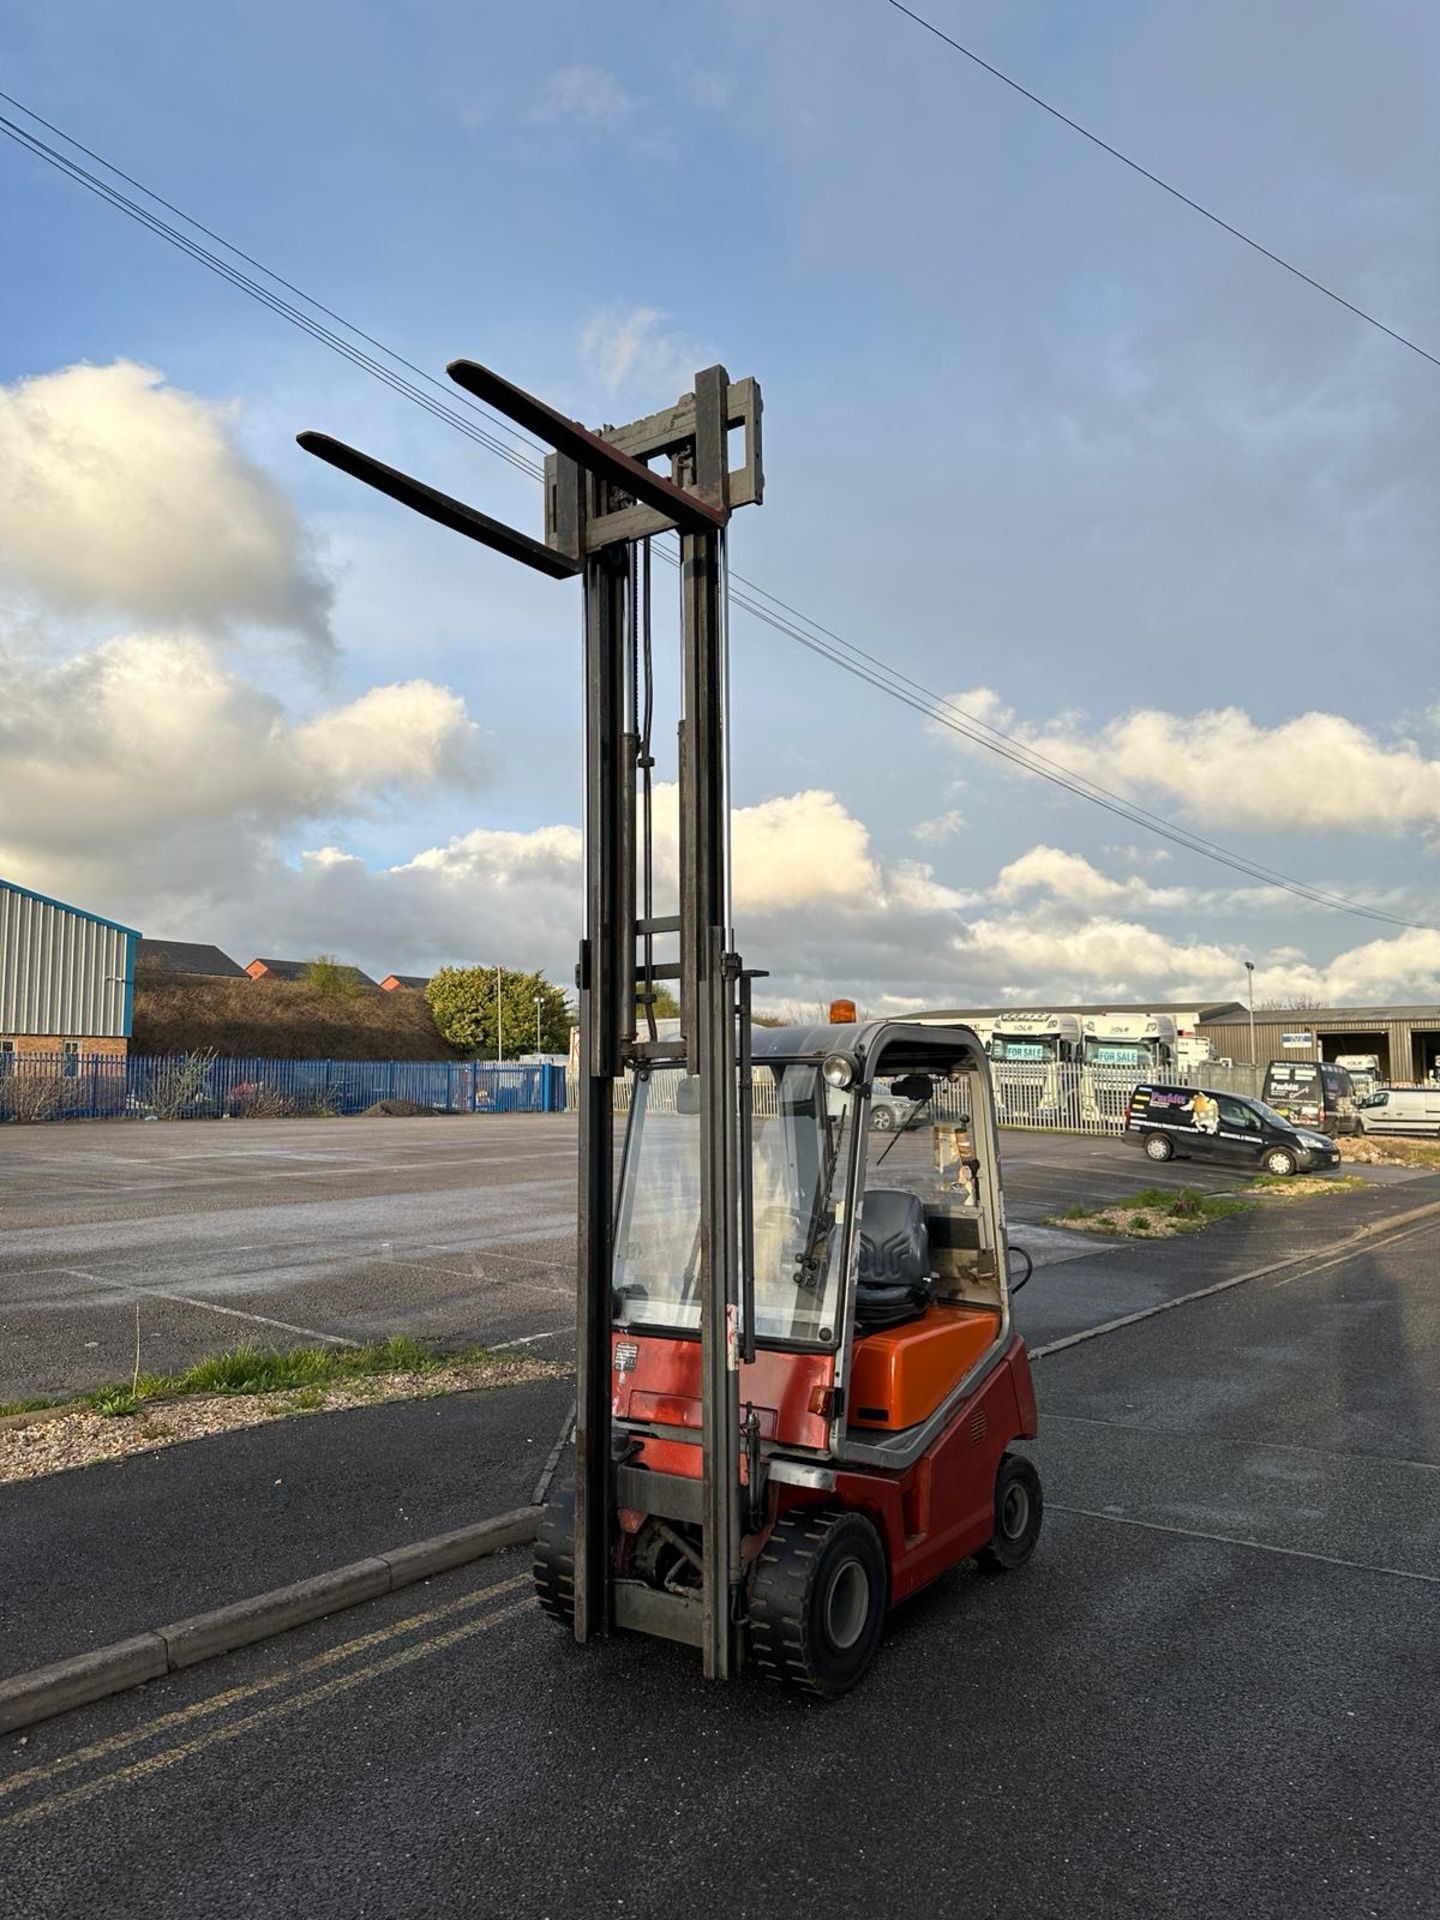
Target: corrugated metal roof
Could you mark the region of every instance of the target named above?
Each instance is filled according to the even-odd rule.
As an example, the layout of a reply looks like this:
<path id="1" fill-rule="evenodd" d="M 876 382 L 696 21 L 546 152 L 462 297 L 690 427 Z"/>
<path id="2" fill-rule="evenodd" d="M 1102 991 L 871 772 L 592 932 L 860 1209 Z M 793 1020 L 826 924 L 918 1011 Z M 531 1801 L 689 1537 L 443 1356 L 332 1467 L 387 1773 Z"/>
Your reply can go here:
<path id="1" fill-rule="evenodd" d="M 4 881 L 0 881 L 0 1034 L 69 1037 L 129 1037 L 137 932 L 111 920 Z"/>

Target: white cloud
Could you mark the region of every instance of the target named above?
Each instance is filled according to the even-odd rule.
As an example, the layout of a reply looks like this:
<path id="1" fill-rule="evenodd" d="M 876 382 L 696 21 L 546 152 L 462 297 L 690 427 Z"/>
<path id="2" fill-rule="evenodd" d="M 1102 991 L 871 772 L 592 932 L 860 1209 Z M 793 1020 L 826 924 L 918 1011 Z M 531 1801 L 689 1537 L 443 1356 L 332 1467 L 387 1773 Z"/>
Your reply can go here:
<path id="1" fill-rule="evenodd" d="M 912 837 L 924 844 L 931 846 L 940 845 L 955 837 L 965 825 L 965 817 L 960 810 L 952 808 L 934 817 L 921 821 L 910 829 Z"/>
<path id="2" fill-rule="evenodd" d="M 317 819 L 361 814 L 385 796 L 445 786 L 474 791 L 486 771 L 480 732 L 454 692 L 423 679 L 372 689 L 356 700 L 296 723 L 271 696 L 228 667 L 207 638 L 184 631 L 119 637 L 54 665 L 0 658 L 0 870 L 50 892 L 70 890 L 82 904 L 99 884 L 110 902 L 125 879 L 144 895 L 156 875 L 183 885 L 188 876 L 212 884 L 215 864 L 244 869 L 266 837 Z"/>
<path id="3" fill-rule="evenodd" d="M 528 117 L 534 124 L 592 128 L 611 132 L 629 122 L 635 113 L 635 102 L 614 74 L 594 65 L 576 64 L 551 72 L 541 87 Z"/>
<path id="4" fill-rule="evenodd" d="M 1141 708 L 1093 727 L 1071 713 L 1038 724 L 1017 718 L 992 689 L 982 688 L 955 695 L 950 704 L 1015 738 L 1070 772 L 1081 774 L 1125 798 L 1156 797 L 1196 821 L 1210 825 L 1354 833 L 1440 827 L 1440 763 L 1411 739 L 1386 740 L 1342 715 L 1311 711 L 1272 726 L 1259 725 L 1239 708 L 1210 709 L 1189 715 Z M 954 731 L 932 724 L 931 731 L 953 745 L 960 741 Z M 967 753 L 982 750 L 960 743 Z"/>
<path id="5" fill-rule="evenodd" d="M 695 372 L 712 358 L 690 340 L 666 330 L 662 325 L 667 316 L 656 308 L 638 306 L 630 308 L 611 307 L 593 314 L 580 335 L 580 356 L 586 368 L 610 394 L 635 384 L 663 391 L 668 386 L 687 391 Z"/>
<path id="6" fill-rule="evenodd" d="M 0 567 L 56 609 L 115 611 L 149 624 L 219 626 L 248 621 L 297 631 L 328 650 L 330 589 L 317 573 L 303 529 L 283 495 L 239 450 L 233 436 L 234 412 L 166 385 L 159 373 L 124 360 L 108 366 L 77 365 L 0 388 Z"/>

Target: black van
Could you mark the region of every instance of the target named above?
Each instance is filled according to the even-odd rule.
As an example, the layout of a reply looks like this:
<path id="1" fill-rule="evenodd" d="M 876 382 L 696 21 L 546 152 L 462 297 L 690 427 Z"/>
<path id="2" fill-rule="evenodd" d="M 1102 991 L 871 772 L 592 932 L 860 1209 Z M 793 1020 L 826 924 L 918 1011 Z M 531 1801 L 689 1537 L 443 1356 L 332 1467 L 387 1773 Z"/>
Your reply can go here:
<path id="1" fill-rule="evenodd" d="M 1263 1102 L 1242 1096 L 1192 1088 L 1145 1084 L 1134 1087 L 1125 1128 L 1153 1161 L 1162 1162 L 1178 1156 L 1238 1166 L 1279 1175 L 1328 1170 L 1339 1164 L 1339 1150 L 1323 1133 L 1297 1126 Z"/>
<path id="2" fill-rule="evenodd" d="M 1273 1060 L 1268 1064 L 1263 1092 L 1264 1102 L 1298 1126 L 1316 1129 L 1329 1135 L 1357 1133 L 1360 1129 L 1353 1081 L 1346 1070 L 1330 1062 Z"/>

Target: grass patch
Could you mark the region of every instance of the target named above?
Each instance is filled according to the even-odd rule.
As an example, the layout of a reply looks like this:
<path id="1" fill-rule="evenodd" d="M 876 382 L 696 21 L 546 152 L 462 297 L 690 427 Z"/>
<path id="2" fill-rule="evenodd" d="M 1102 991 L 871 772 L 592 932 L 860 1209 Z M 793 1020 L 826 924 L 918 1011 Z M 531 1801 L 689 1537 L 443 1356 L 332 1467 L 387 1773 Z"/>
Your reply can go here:
<path id="1" fill-rule="evenodd" d="M 1291 1201 L 1362 1188 L 1366 1183 L 1359 1175 L 1284 1176 L 1262 1174 L 1251 1177 L 1239 1194 L 1212 1194 L 1187 1188 L 1174 1192 L 1152 1186 L 1122 1199 L 1094 1207 L 1073 1204 L 1060 1216 L 1045 1220 L 1042 1224 L 1053 1227 L 1069 1227 L 1111 1236 L 1161 1239 L 1202 1230 L 1216 1221 L 1251 1210 L 1259 1203 L 1273 1199 Z"/>
<path id="2" fill-rule="evenodd" d="M 1253 1177 L 1249 1183 L 1249 1188 L 1268 1197 L 1288 1199 L 1301 1199 L 1328 1193 L 1359 1190 L 1368 1184 L 1359 1175 L 1291 1176 L 1261 1174 Z"/>
<path id="3" fill-rule="evenodd" d="M 89 1405 L 104 1415 L 131 1415 L 143 1401 L 198 1396 L 295 1392 L 302 1411 L 320 1407 L 325 1387 L 390 1373 L 427 1374 L 453 1364 L 477 1365 L 493 1357 L 487 1348 L 473 1347 L 441 1354 L 412 1337 L 402 1335 L 354 1348 L 308 1347 L 276 1350 L 244 1345 L 205 1359 L 180 1372 L 142 1374 L 135 1384 L 103 1386 L 85 1397 Z M 59 1402 L 39 1402 L 34 1410 Z M 30 1411 L 32 1406 L 17 1406 L 13 1411 Z"/>
<path id="4" fill-rule="evenodd" d="M 1095 1207 L 1071 1205 L 1061 1217 L 1047 1220 L 1043 1224 L 1058 1227 L 1069 1226 L 1112 1236 L 1158 1239 L 1198 1231 L 1217 1220 L 1248 1210 L 1244 1199 L 1185 1188 L 1177 1192 L 1151 1187 L 1118 1201 Z"/>
<path id="5" fill-rule="evenodd" d="M 0 1418 L 48 1410 L 54 1407 L 74 1404 L 75 1395 L 68 1396 L 41 1396 L 0 1403 Z"/>

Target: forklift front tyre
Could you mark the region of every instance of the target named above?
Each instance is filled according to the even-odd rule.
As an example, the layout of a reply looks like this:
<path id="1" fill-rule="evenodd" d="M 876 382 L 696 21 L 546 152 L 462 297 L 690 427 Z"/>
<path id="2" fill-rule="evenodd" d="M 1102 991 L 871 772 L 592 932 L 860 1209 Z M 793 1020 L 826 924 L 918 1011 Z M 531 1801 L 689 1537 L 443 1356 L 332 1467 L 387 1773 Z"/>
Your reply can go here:
<path id="1" fill-rule="evenodd" d="M 990 1542 L 977 1556 L 980 1566 L 993 1571 L 1006 1571 L 1018 1568 L 1028 1560 L 1038 1542 L 1043 1518 L 1043 1493 L 1039 1474 L 1031 1461 L 1023 1456 L 1007 1453 L 1002 1459 L 997 1475 L 994 1506 L 995 1530 Z"/>
<path id="2" fill-rule="evenodd" d="M 1174 1156 L 1174 1145 L 1164 1133 L 1151 1133 L 1145 1138 L 1144 1149 L 1147 1157 L 1156 1162 L 1166 1162 Z"/>
<path id="3" fill-rule="evenodd" d="M 757 1559 L 749 1599 L 751 1649 L 757 1669 L 768 1678 L 829 1699 L 845 1693 L 862 1678 L 875 1657 L 882 1636 L 888 1595 L 888 1567 L 880 1535 L 863 1513 L 802 1506 L 781 1516 Z"/>
<path id="4" fill-rule="evenodd" d="M 571 1627 L 574 1619 L 574 1489 L 562 1489 L 554 1493 L 544 1509 L 535 1541 L 532 1569 L 536 1597 L 541 1610 Z"/>

